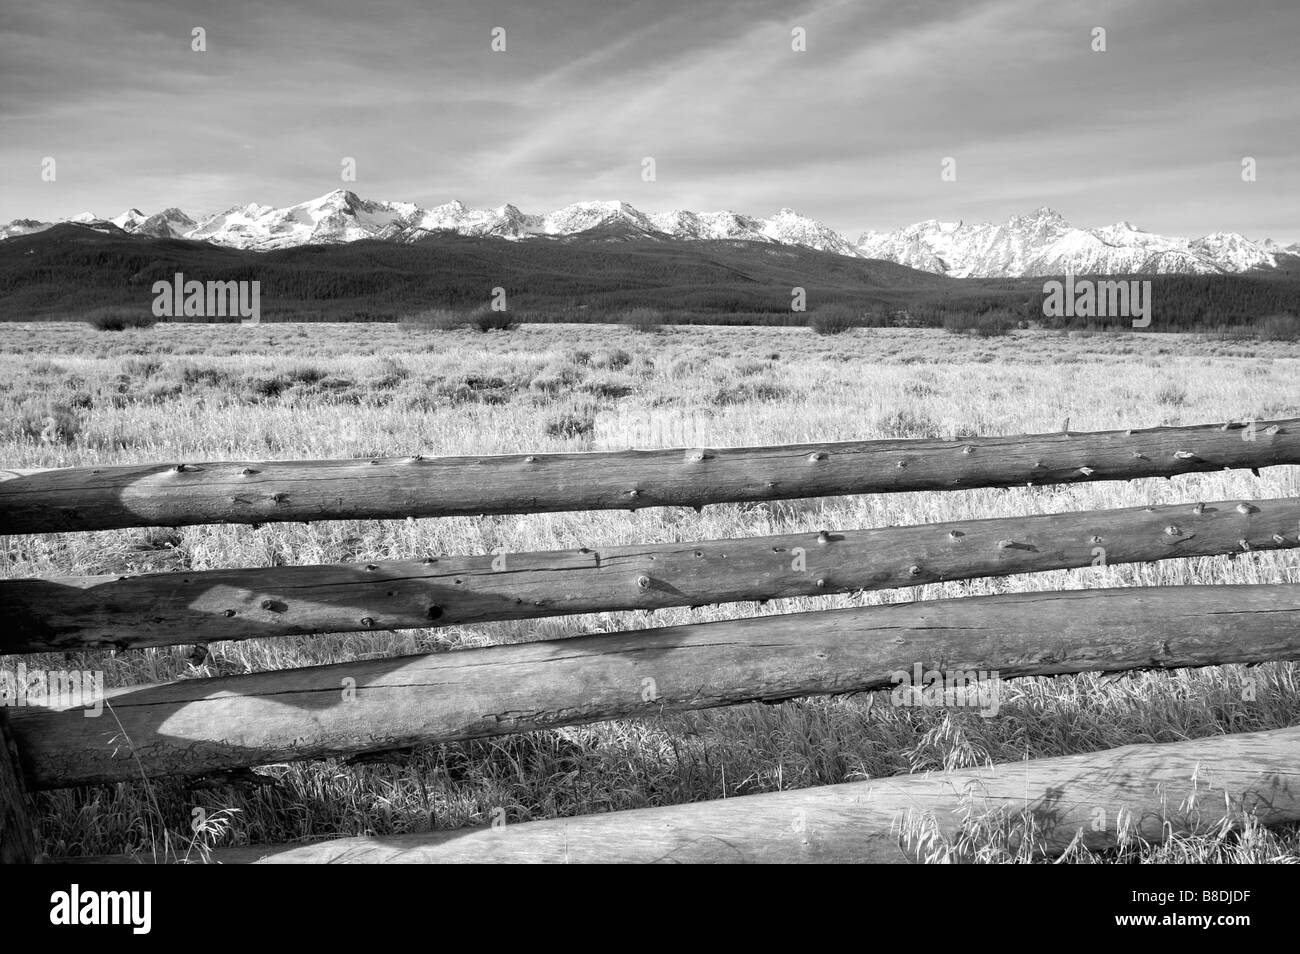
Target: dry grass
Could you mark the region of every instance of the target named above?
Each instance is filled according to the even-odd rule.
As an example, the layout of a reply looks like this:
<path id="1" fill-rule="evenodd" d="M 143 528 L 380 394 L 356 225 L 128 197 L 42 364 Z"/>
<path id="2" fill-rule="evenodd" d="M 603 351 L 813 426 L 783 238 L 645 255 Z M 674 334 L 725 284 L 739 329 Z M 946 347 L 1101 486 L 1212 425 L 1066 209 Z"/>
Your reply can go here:
<path id="1" fill-rule="evenodd" d="M 350 325 L 171 326 L 89 336 L 82 325 L 9 325 L 0 351 L 0 460 L 12 468 L 174 460 L 468 454 L 1035 432 L 1090 430 L 1300 415 L 1300 351 L 1286 342 L 1226 342 L 1196 336 L 1019 332 L 995 340 L 955 336 L 940 330 L 858 329 L 826 340 L 805 329 L 670 327 L 653 336 L 609 326 L 522 326 L 504 334 Z M 1255 702 L 1242 700 L 1242 667 L 1134 675 L 1109 684 L 1089 675 L 1007 683 L 996 719 L 961 710 L 892 708 L 887 694 L 745 706 L 418 749 L 381 764 L 318 762 L 260 768 L 275 784 L 192 788 L 174 780 L 43 794 L 39 800 L 45 850 L 54 855 L 161 851 L 195 859 L 214 846 L 486 824 L 497 808 L 516 821 L 801 787 L 920 770 L 1069 754 L 1142 741 L 1169 741 L 1300 723 L 1295 665 L 1270 663 L 1251 672 L 1263 680 Z M 371 521 L 7 537 L 0 548 L 0 575 L 11 577 L 317 563 L 743 536 L 1217 499 L 1300 495 L 1300 468 L 1274 468 L 1156 480 L 1027 489 L 884 495 L 682 509 L 397 521 Z M 28 659 L 29 666 L 101 668 L 113 686 L 749 615 L 999 592 L 1107 586 L 1300 581 L 1295 551 L 1065 571 L 842 596 L 520 622 L 214 644 L 208 661 L 195 668 L 188 647 Z M 1067 861 L 1300 860 L 1297 831 L 1214 832 L 1098 857 L 1074 850 Z M 1007 840 L 1004 824 L 976 821 L 955 843 L 916 842 L 930 859 L 1024 860 L 1024 838 Z M 58 407 L 63 418 L 46 435 L 41 410 Z"/>

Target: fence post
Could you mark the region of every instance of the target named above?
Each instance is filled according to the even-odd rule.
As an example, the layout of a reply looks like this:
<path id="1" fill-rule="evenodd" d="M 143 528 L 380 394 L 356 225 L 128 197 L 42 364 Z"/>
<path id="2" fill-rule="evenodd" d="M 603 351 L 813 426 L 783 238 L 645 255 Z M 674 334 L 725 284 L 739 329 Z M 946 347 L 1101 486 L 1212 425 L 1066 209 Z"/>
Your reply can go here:
<path id="1" fill-rule="evenodd" d="M 34 825 L 28 809 L 27 797 L 17 754 L 17 747 L 11 736 L 5 711 L 0 707 L 0 864 L 31 864 L 36 862 L 36 842 Z"/>

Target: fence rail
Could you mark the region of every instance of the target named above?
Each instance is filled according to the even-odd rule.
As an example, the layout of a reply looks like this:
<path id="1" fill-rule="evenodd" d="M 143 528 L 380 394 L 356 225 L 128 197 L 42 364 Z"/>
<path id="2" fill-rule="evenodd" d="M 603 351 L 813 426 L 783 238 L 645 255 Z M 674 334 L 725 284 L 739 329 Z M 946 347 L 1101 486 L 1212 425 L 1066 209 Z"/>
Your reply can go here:
<path id="1" fill-rule="evenodd" d="M 0 616 L 9 624 L 0 634 L 0 653 L 141 647 L 283 635 L 412 628 L 621 610 L 663 608 L 895 588 L 934 582 L 1108 564 L 1119 564 L 1300 547 L 1300 499 L 1200 503 L 956 522 L 858 531 L 808 533 L 743 539 L 341 565 L 160 573 L 131 577 L 109 576 L 0 581 Z"/>
<path id="2" fill-rule="evenodd" d="M 1150 744 L 959 771 L 886 778 L 677 805 L 511 824 L 501 827 L 376 837 L 356 837 L 306 844 L 214 849 L 209 860 L 221 863 L 760 863 L 913 863 L 927 842 L 958 837 L 967 813 L 1017 823 L 1036 845 L 1027 855 L 1060 855 L 1075 839 L 1091 850 L 1107 850 L 1138 838 L 1159 843 L 1168 832 L 1214 832 L 1224 807 L 1270 826 L 1300 820 L 1300 727 L 1163 744 Z M 119 857 L 67 860 L 122 863 Z"/>
<path id="3" fill-rule="evenodd" d="M 0 755 L 0 857 L 22 860 L 33 853 L 25 791 L 173 776 L 205 775 L 274 762 L 345 755 L 740 703 L 894 688 L 909 699 L 909 674 L 945 673 L 987 681 L 946 700 L 983 709 L 997 704 L 1001 679 L 1300 659 L 1300 583 L 1045 591 L 748 618 L 135 687 L 111 692 L 98 719 L 79 709 L 34 706 L 0 713 L 9 741 Z M 0 581 L 0 653 L 123 649 L 268 636 L 407 628 L 840 593 L 1018 573 L 1300 547 L 1300 499 L 1221 501 L 750 538 L 343 565 L 187 571 L 139 576 Z M 1077 434 L 470 458 L 176 464 L 0 472 L 0 534 L 203 524 L 621 509 L 836 495 L 1129 479 L 1300 463 L 1300 418 L 1281 421 Z M 1059 851 L 1098 803 L 1131 810 L 1140 835 L 1157 819 L 1192 830 L 1200 820 L 1168 809 L 1206 783 L 1220 819 L 1225 801 L 1267 823 L 1297 819 L 1298 728 L 1017 764 L 927 778 L 909 777 L 603 816 L 512 825 L 508 838 L 481 831 L 217 852 L 217 860 L 492 860 L 901 860 L 897 825 L 904 808 L 919 807 L 939 834 L 952 833 L 973 790 L 991 807 L 1023 808 L 1027 791 L 1034 822 L 1050 822 L 1043 849 Z M 812 837 L 786 837 L 790 808 L 819 813 Z M 1084 844 L 1113 846 L 1118 828 L 1092 836 Z"/>
<path id="4" fill-rule="evenodd" d="M 114 692 L 98 719 L 58 709 L 16 709 L 10 722 L 32 787 L 52 788 L 162 776 L 207 774 L 234 768 L 478 738 L 620 718 L 810 695 L 891 688 L 894 673 L 932 670 L 997 673 L 998 678 L 1300 659 L 1300 583 L 1031 592 L 749 618 L 177 682 Z"/>
<path id="5" fill-rule="evenodd" d="M 2 472 L 0 483 L 0 534 L 113 529 L 126 527 L 444 516 L 686 506 L 867 493 L 958 489 L 1161 477 L 1223 469 L 1300 463 L 1300 418 L 1246 424 L 1232 423 L 1139 430 L 938 440 L 892 440 L 776 446 L 475 457 L 305 461 L 176 463 L 139 466 L 109 466 Z"/>

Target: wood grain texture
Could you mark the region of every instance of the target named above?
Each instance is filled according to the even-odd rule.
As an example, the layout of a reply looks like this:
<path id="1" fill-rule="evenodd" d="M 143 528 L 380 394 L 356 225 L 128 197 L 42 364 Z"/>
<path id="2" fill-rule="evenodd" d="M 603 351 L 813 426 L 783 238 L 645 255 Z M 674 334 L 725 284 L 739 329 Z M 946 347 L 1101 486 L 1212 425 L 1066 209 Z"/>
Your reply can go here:
<path id="1" fill-rule="evenodd" d="M 914 841 L 905 844 L 899 833 L 919 829 L 949 841 L 960 831 L 964 813 L 1032 821 L 1046 855 L 1060 854 L 1075 837 L 1094 851 L 1115 847 L 1120 832 L 1160 843 L 1168 832 L 1214 832 L 1222 819 L 1247 813 L 1266 826 L 1300 820 L 1300 727 L 1163 744 L 1133 745 L 1110 750 L 943 773 L 903 776 L 687 804 L 479 828 L 383 837 L 346 838 L 310 844 L 217 849 L 209 860 L 218 863 L 742 863 L 848 862 L 903 863 L 917 860 Z M 68 860 L 98 862 L 130 860 L 117 857 Z"/>
<path id="2" fill-rule="evenodd" d="M 35 827 L 28 808 L 26 791 L 17 757 L 17 750 L 11 737 L 6 710 L 0 707 L 0 864 L 32 864 L 37 860 Z"/>
<path id="3" fill-rule="evenodd" d="M 261 462 L 195 462 L 0 472 L 0 534 L 106 529 L 127 527 L 544 512 L 682 506 L 865 493 L 955 489 L 1139 478 L 1236 468 L 1300 463 L 1300 419 L 1253 424 L 1229 424 L 1110 432 L 969 438 L 960 440 L 896 440 L 776 446 L 475 457 Z"/>
<path id="4" fill-rule="evenodd" d="M 1246 502 L 1231 501 L 981 520 L 858 531 L 811 533 L 741 539 L 339 565 L 0 581 L 0 653 L 142 647 L 284 635 L 412 628 L 621 610 L 687 606 L 892 588 L 935 582 L 1094 565 L 1129 563 L 1300 546 L 1300 498 Z"/>
<path id="5" fill-rule="evenodd" d="M 81 710 L 23 709 L 10 716 L 31 785 L 46 788 L 172 775 L 191 775 L 272 762 L 334 756 L 727 704 L 891 687 L 893 673 L 921 670 L 997 672 L 1000 678 L 1095 671 L 1198 666 L 1300 658 L 1300 584 L 1137 588 L 1025 593 L 752 618 L 207 679 L 125 689 L 112 694 L 101 717 L 86 718 Z"/>

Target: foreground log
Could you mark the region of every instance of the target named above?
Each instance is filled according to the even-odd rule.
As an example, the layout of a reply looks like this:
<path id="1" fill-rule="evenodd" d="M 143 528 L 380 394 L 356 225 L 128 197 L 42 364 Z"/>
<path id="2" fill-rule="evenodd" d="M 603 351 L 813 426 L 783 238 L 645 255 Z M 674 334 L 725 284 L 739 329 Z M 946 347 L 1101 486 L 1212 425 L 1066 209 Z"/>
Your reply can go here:
<path id="1" fill-rule="evenodd" d="M 27 797 L 15 747 L 12 743 L 6 710 L 0 706 L 0 864 L 33 864 L 37 857 L 35 827 L 28 808 Z"/>
<path id="2" fill-rule="evenodd" d="M 334 756 L 742 702 L 887 688 L 913 672 L 957 672 L 956 681 L 1084 672 L 1300 659 L 1300 584 L 1144 588 L 1026 593 L 762 617 L 208 679 L 121 690 L 111 696 L 102 716 L 87 719 L 82 709 L 16 709 L 11 722 L 31 785 L 44 788 L 216 771 L 280 761 Z M 991 713 L 998 709 L 996 686 L 985 685 L 961 703 Z"/>
<path id="3" fill-rule="evenodd" d="M 1231 501 L 994 519 L 859 531 L 811 533 L 705 542 L 626 546 L 588 550 L 432 558 L 416 561 L 33 580 L 0 581 L 0 653 L 141 647 L 283 635 L 411 628 L 631 609 L 647 609 L 894 588 L 948 580 L 1300 546 L 1300 498 L 1249 502 Z"/>
<path id="4" fill-rule="evenodd" d="M 1076 838 L 1091 850 L 1109 849 L 1137 838 L 1159 843 L 1171 832 L 1211 833 L 1248 815 L 1265 826 L 1300 820 L 1300 727 L 1158 745 L 1133 745 L 1111 750 L 951 772 L 889 778 L 672 806 L 505 825 L 501 827 L 382 837 L 346 838 L 311 844 L 218 849 L 210 854 L 212 863 L 674 863 L 909 862 L 925 858 L 915 832 L 949 848 L 968 815 L 1020 824 L 1012 832 L 1030 831 L 1035 854 L 1058 855 Z M 150 859 L 119 857 L 68 861 L 116 862 Z"/>
<path id="5" fill-rule="evenodd" d="M 1223 469 L 1300 463 L 1300 419 L 1267 422 L 1088 433 L 968 438 L 960 440 L 894 440 L 773 446 L 478 457 L 256 462 L 195 462 L 0 472 L 0 534 L 200 524 L 446 516 L 682 506 L 865 493 L 957 489 L 1153 477 Z"/>

